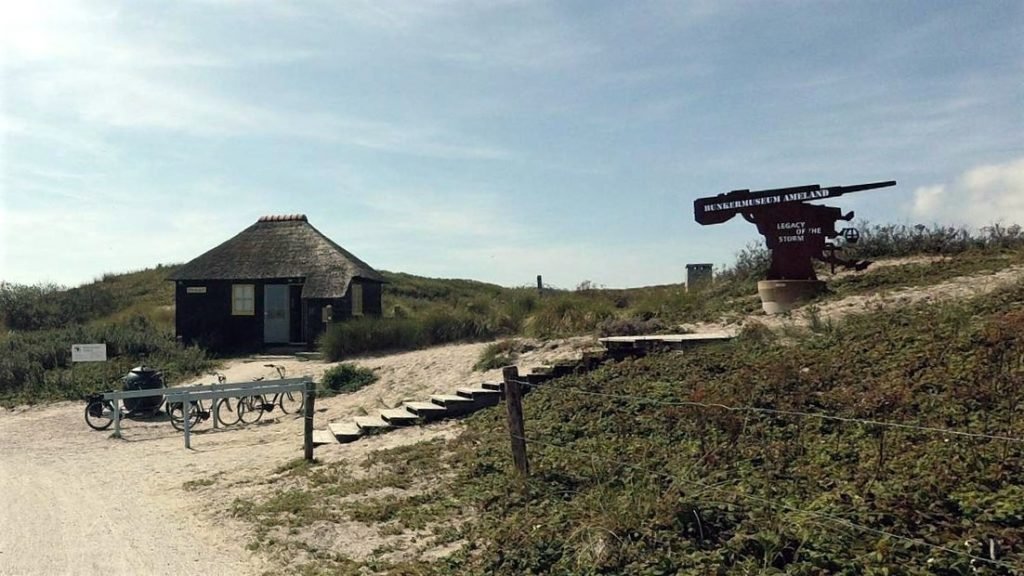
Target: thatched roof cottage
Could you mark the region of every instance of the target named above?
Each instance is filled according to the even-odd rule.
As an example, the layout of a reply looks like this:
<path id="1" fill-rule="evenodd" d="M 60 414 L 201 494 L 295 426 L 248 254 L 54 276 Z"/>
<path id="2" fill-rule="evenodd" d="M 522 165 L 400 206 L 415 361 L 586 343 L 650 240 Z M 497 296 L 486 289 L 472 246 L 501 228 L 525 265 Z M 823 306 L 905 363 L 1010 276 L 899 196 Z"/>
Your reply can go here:
<path id="1" fill-rule="evenodd" d="M 367 264 L 325 236 L 310 224 L 305 215 L 264 216 L 237 235 L 178 268 L 168 279 L 175 281 L 176 329 L 178 338 L 187 343 L 196 342 L 212 350 L 253 349 L 279 344 L 311 345 L 329 321 L 339 321 L 356 316 L 381 315 L 381 289 L 384 278 Z"/>

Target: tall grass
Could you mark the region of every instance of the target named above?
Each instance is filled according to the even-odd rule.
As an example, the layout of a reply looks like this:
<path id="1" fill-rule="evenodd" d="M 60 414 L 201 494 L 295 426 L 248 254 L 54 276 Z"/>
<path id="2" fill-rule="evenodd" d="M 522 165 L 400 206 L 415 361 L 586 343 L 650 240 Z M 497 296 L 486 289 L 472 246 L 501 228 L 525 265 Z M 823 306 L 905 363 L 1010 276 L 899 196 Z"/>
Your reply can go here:
<path id="1" fill-rule="evenodd" d="M 857 258 L 898 257 L 925 254 L 934 254 L 945 255 L 958 254 L 971 250 L 995 250 L 1012 249 L 1024 247 L 1024 232 L 1020 225 L 1009 225 L 993 224 L 974 231 L 964 227 L 946 226 L 935 224 L 929 227 L 922 224 L 911 225 L 903 224 L 879 225 L 865 222 L 858 226 L 861 233 L 860 239 L 856 244 L 848 245 L 844 248 L 845 254 Z"/>
<path id="2" fill-rule="evenodd" d="M 140 314 L 166 329 L 173 328 L 173 284 L 165 279 L 173 268 L 165 266 L 158 267 L 119 275 L 105 274 L 99 281 L 72 288 L 50 283 L 28 285 L 0 282 L 0 325 L 10 330 L 41 330 L 59 328 L 70 325 L 103 320 L 125 321 Z"/>
<path id="3" fill-rule="evenodd" d="M 144 317 L 136 317 L 122 323 L 102 323 L 33 331 L 13 331 L 0 335 L 0 404 L 9 405 L 57 399 L 74 399 L 86 392 L 118 387 L 117 379 L 135 365 L 145 363 L 161 368 L 169 382 L 210 369 L 212 362 L 201 349 L 193 347 L 186 348 L 177 343 L 171 333 L 159 329 Z M 73 343 L 106 342 L 108 361 L 103 363 L 83 363 L 72 366 L 70 350 Z"/>

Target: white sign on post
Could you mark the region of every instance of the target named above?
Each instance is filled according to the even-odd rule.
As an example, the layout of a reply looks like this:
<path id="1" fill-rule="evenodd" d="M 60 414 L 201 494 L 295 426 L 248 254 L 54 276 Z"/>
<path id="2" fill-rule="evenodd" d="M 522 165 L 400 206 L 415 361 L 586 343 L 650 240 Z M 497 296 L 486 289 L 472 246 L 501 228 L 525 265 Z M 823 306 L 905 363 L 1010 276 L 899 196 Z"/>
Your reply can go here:
<path id="1" fill-rule="evenodd" d="M 105 343 L 97 344 L 73 344 L 71 349 L 72 355 L 72 362 L 104 362 L 107 360 Z"/>

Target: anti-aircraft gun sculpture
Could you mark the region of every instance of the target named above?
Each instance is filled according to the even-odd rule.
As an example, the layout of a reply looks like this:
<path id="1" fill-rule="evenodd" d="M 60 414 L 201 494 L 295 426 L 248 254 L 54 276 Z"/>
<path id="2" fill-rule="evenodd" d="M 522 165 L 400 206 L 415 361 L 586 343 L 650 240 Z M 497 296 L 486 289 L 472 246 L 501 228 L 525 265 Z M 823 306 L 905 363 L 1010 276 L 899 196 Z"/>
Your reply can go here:
<path id="1" fill-rule="evenodd" d="M 769 313 L 785 312 L 797 300 L 817 294 L 824 289 L 824 283 L 818 280 L 811 259 L 816 259 L 831 265 L 834 272 L 836 265 L 857 270 L 864 270 L 871 262 L 838 259 L 836 252 L 842 250 L 833 240 L 841 235 L 847 243 L 856 243 L 860 233 L 853 227 L 836 230 L 836 222 L 853 220 L 853 211 L 844 214 L 839 208 L 805 203 L 809 201 L 831 198 L 854 192 L 894 186 L 895 180 L 856 185 L 825 187 L 813 185 L 755 191 L 737 190 L 711 197 L 700 198 L 694 201 L 695 220 L 703 225 L 724 223 L 738 214 L 757 227 L 771 253 L 771 263 L 766 280 L 759 282 L 758 287 L 765 311 Z"/>

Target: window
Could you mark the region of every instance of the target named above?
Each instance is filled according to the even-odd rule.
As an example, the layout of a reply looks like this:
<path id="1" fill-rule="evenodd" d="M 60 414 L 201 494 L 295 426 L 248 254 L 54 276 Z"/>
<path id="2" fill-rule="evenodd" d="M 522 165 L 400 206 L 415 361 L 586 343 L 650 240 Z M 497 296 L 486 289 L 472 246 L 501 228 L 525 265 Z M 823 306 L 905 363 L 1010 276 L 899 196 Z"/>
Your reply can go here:
<path id="1" fill-rule="evenodd" d="M 361 284 L 355 283 L 353 282 L 350 286 L 350 292 L 352 316 L 363 316 L 363 288 Z"/>
<path id="2" fill-rule="evenodd" d="M 254 285 L 250 284 L 234 284 L 232 287 L 232 315 L 236 315 L 251 316 L 255 314 L 254 290 Z"/>

